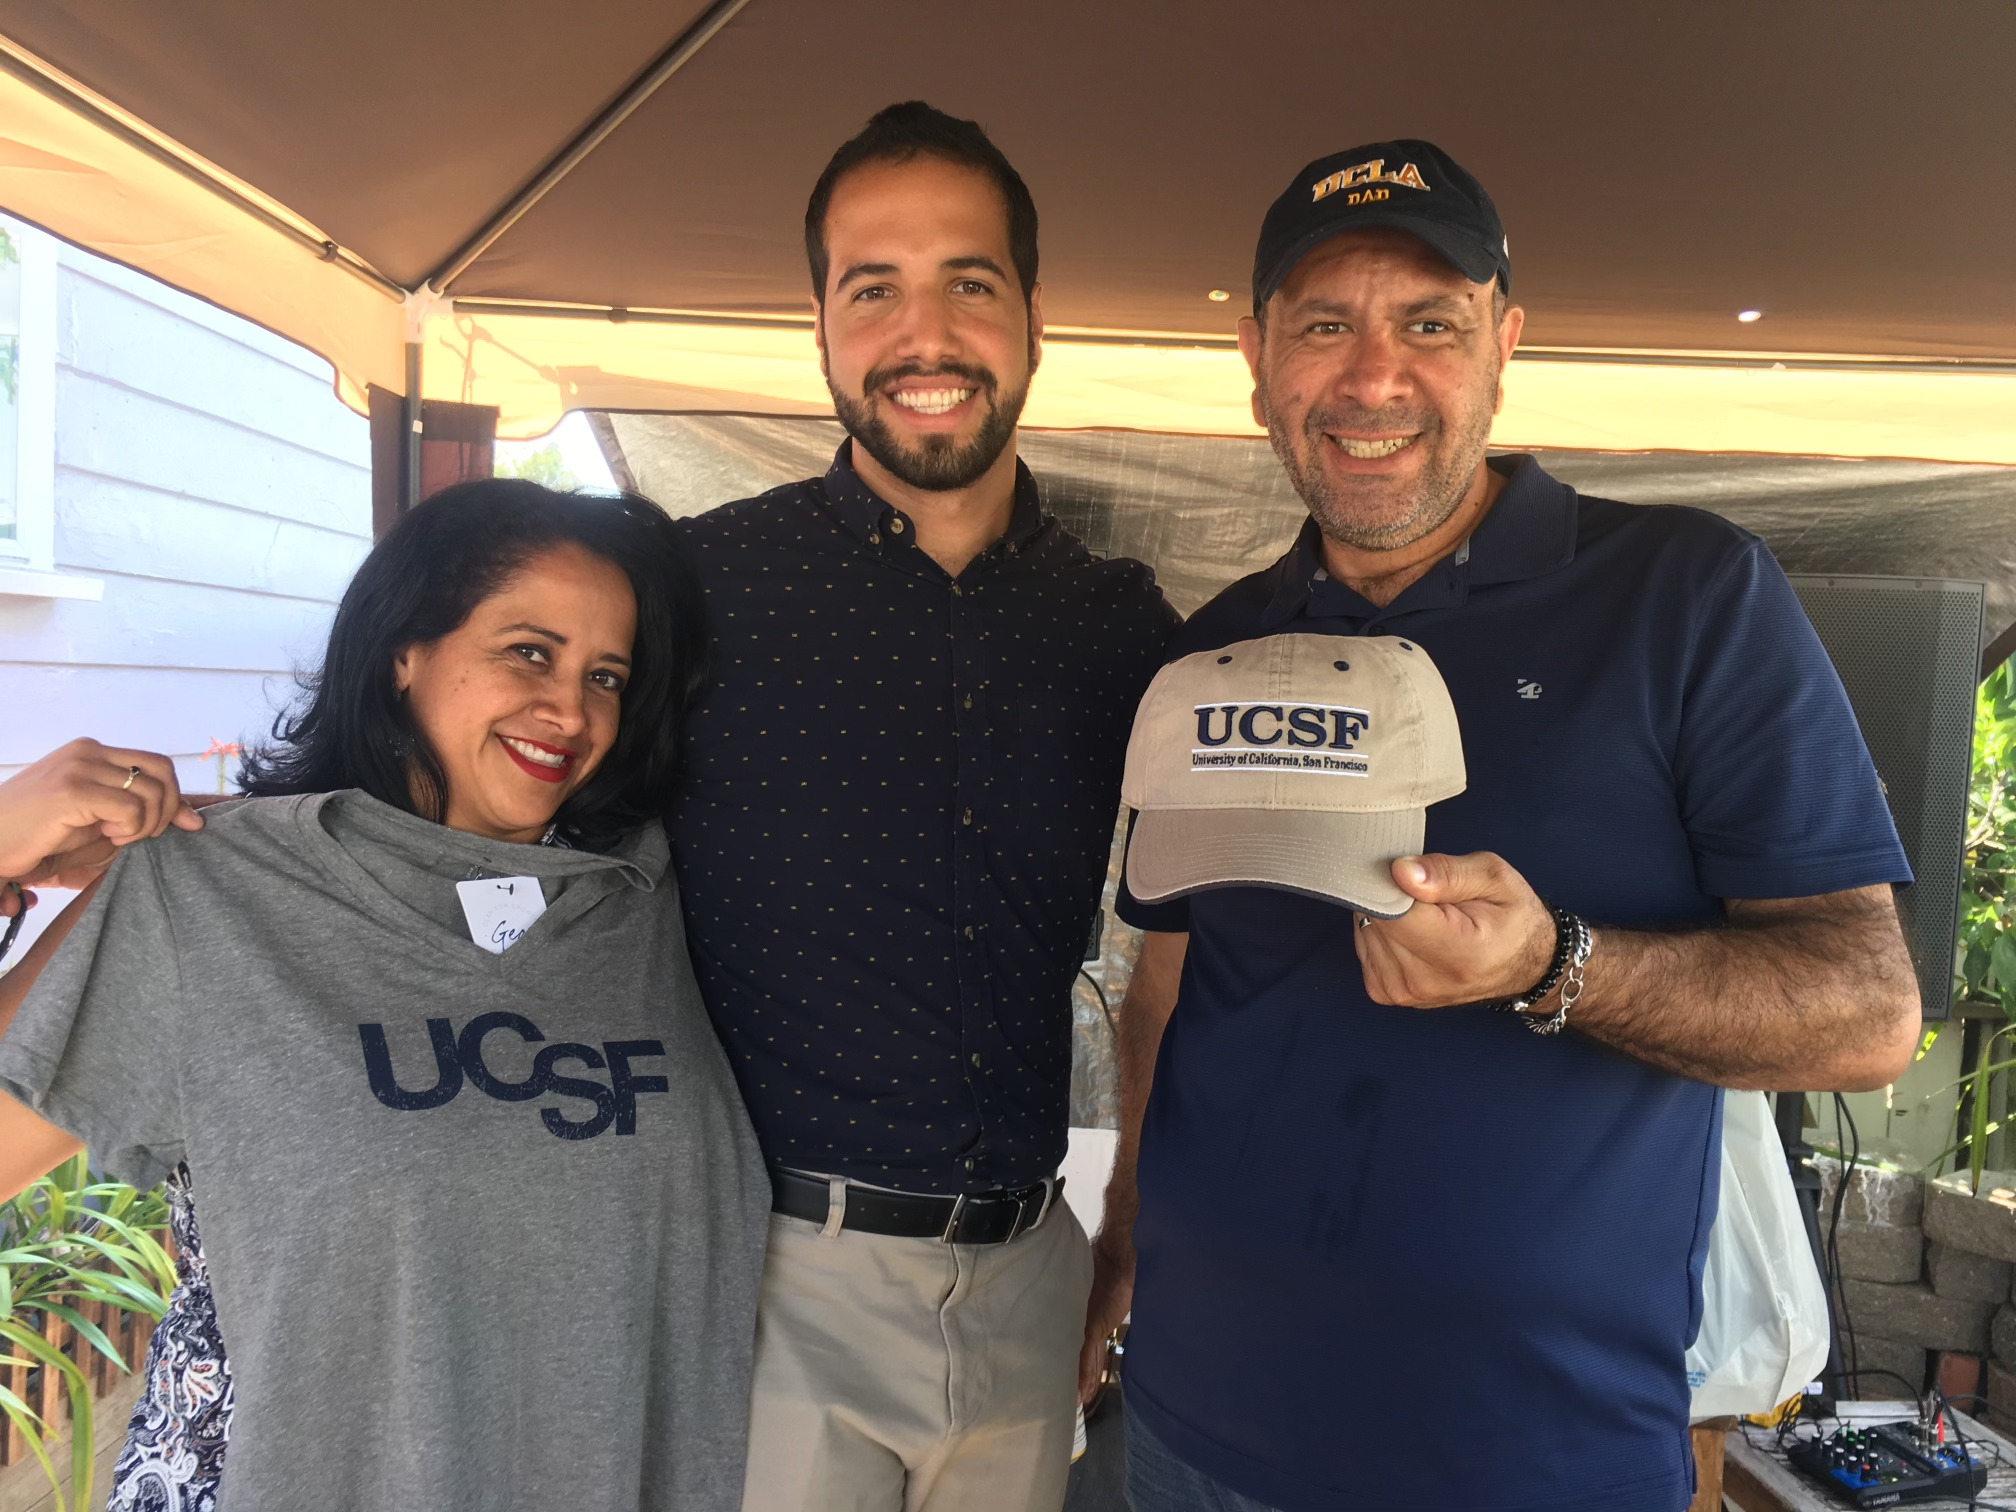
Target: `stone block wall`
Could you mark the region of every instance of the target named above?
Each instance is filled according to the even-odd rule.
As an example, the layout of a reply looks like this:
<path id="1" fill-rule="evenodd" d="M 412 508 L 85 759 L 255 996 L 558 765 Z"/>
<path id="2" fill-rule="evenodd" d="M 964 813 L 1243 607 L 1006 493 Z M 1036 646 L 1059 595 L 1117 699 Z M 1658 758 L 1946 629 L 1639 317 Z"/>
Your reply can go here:
<path id="1" fill-rule="evenodd" d="M 1858 1168 L 1848 1186 L 1836 1239 L 1839 1259 L 1837 1294 L 1852 1328 L 1860 1377 L 1850 1394 L 1867 1398 L 1894 1397 L 1930 1384 L 1952 1393 L 1979 1393 L 1985 1400 L 1957 1403 L 2006 1431 L 2016 1430 L 2016 1173 L 1986 1172 L 1977 1196 L 1965 1174 L 1926 1179 L 1911 1173 Z M 1839 1162 L 1821 1155 L 1814 1162 L 1822 1178 L 1820 1219 L 1825 1238 L 1840 1175 Z"/>

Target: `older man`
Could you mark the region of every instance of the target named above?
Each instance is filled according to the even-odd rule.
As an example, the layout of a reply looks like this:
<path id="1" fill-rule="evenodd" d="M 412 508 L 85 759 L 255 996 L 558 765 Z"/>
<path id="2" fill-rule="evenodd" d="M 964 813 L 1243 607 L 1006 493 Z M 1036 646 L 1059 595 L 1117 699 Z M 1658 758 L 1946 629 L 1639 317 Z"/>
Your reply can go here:
<path id="1" fill-rule="evenodd" d="M 1763 543 L 1710 514 L 1580 497 L 1526 457 L 1486 458 L 1503 372 L 1521 334 L 1504 233 L 1483 187 L 1428 142 L 1394 140 L 1311 163 L 1267 213 L 1240 343 L 1255 380 L 1254 409 L 1311 516 L 1290 552 L 1200 610 L 1170 647 L 1173 658 L 1280 633 L 1400 637 L 1434 658 L 1460 717 L 1468 790 L 1427 810 L 1427 853 L 1391 864 L 1411 909 L 1388 920 L 1291 892 L 1232 885 L 1120 911 L 1150 933 L 1123 1019 L 1123 1143 L 1099 1246 L 1085 1362 L 1132 1301 L 1126 1394 L 1135 1510 L 1677 1512 L 1693 1486 L 1682 1354 L 1698 1322 L 1700 1269 L 1716 1203 L 1721 1087 L 1874 1088 L 1902 1071 L 1917 1033 L 1917 996 L 1890 894 L 1909 874 L 1844 691 Z"/>

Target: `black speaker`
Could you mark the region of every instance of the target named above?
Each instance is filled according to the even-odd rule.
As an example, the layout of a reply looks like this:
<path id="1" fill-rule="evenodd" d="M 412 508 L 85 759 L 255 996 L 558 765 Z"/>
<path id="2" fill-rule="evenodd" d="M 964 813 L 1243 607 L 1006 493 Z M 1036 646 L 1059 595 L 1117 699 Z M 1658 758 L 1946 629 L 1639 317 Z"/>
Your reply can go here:
<path id="1" fill-rule="evenodd" d="M 1790 580 L 1841 678 L 1879 775 L 1915 881 L 1898 892 L 1898 907 L 1919 979 L 1925 1019 L 1946 1019 L 1952 997 L 1976 691 L 1981 659 L 1984 589 L 1980 583 L 1935 579 L 1792 575 Z"/>

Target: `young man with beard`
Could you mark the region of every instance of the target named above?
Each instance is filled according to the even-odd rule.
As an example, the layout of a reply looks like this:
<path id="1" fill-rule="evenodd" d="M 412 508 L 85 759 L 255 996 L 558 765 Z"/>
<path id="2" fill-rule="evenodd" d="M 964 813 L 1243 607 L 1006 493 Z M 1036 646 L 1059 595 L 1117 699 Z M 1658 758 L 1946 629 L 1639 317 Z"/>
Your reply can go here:
<path id="1" fill-rule="evenodd" d="M 805 219 L 820 357 L 847 440 L 824 475 L 701 515 L 688 527 L 708 591 L 716 683 L 693 718 L 685 792 L 671 828 L 694 964 L 772 1169 L 776 1200 L 760 1311 L 745 1508 L 752 1512 L 831 1508 L 1026 1512 L 1060 1506 L 1069 1462 L 1077 1354 L 1091 1269 L 1086 1242 L 1052 1180 L 1065 1150 L 1071 1045 L 1069 999 L 1106 870 L 1128 723 L 1177 619 L 1141 563 L 1097 560 L 1040 510 L 1034 481 L 1014 455 L 1015 428 L 1041 348 L 1035 209 L 1020 178 L 977 126 L 912 102 L 884 110 L 837 152 L 814 189 Z"/>
<path id="2" fill-rule="evenodd" d="M 1255 382 L 1254 409 L 1312 518 L 1289 553 L 1197 612 L 1169 653 L 1233 664 L 1233 645 L 1275 636 L 1377 637 L 1434 660 L 1459 718 L 1468 790 L 1426 809 L 1426 854 L 1391 859 L 1398 917 L 1356 913 L 1306 884 L 1317 846 L 1217 871 L 1199 833 L 1235 840 L 1236 812 L 1142 814 L 1134 833 L 1122 916 L 1152 932 L 1121 1019 L 1123 1131 L 1088 1317 L 1085 1372 L 1132 1301 L 1126 1392 L 1130 1495 L 1135 1512 L 1471 1512 L 1679 1512 L 1693 1488 L 1683 1353 L 1699 1318 L 1701 1266 L 1716 1204 L 1721 1087 L 1861 1090 L 1885 1085 L 1909 1063 L 1920 1009 L 1890 890 L 1910 876 L 1844 691 L 1764 543 L 1711 514 L 1578 497 L 1525 456 L 1486 458 L 1501 377 L 1520 335 L 1504 234 L 1482 186 L 1427 142 L 1397 140 L 1340 153 L 1306 167 L 1265 218 L 1241 343 Z M 1465 1410 L 1434 1425 L 1446 1454 L 1409 1453 L 1408 1419 L 1455 1393 Z M 1359 760 L 1407 762 L 1379 714 L 1364 729 Z M 1166 883 L 1172 835 L 1186 878 Z"/>

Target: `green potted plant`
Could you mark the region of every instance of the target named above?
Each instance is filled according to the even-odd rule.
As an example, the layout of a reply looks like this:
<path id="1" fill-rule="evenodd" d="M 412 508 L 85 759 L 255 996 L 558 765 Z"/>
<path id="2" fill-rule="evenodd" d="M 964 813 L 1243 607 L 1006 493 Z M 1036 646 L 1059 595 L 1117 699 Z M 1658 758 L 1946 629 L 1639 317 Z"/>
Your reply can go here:
<path id="1" fill-rule="evenodd" d="M 2010 1120 L 1995 1114 L 1994 1079 L 2016 1067 L 2016 769 L 2016 677 L 2006 662 L 1981 684 L 1976 703 L 1974 768 L 1970 791 L 1954 981 L 1956 1017 L 1968 1025 L 1960 1078 L 1923 1095 L 1918 1104 L 1928 1113 L 1941 1112 L 1953 1122 L 1954 1138 L 1925 1164 L 1935 1175 L 1947 1160 L 1965 1152 L 1970 1189 L 1977 1189 L 1989 1155 L 1990 1141 Z M 1920 1059 L 1947 1026 L 1935 1025 L 1927 1033 L 1919 1051 Z"/>
<path id="2" fill-rule="evenodd" d="M 157 1236 L 167 1227 L 167 1202 L 159 1191 L 143 1193 L 123 1183 L 92 1179 L 81 1155 L 65 1163 L 0 1208 L 0 1372 L 0 1411 L 19 1429 L 55 1490 L 55 1512 L 71 1512 L 91 1505 L 95 1447 L 92 1395 L 83 1352 L 85 1345 L 127 1370 L 118 1350 L 82 1309 L 97 1303 L 159 1319 L 175 1283 L 174 1265 Z M 72 1420 L 68 1498 L 48 1449 L 58 1430 L 6 1384 L 9 1366 L 54 1372 L 63 1384 Z M 48 1320 L 60 1320 L 79 1341 L 76 1358 L 48 1336 Z"/>

